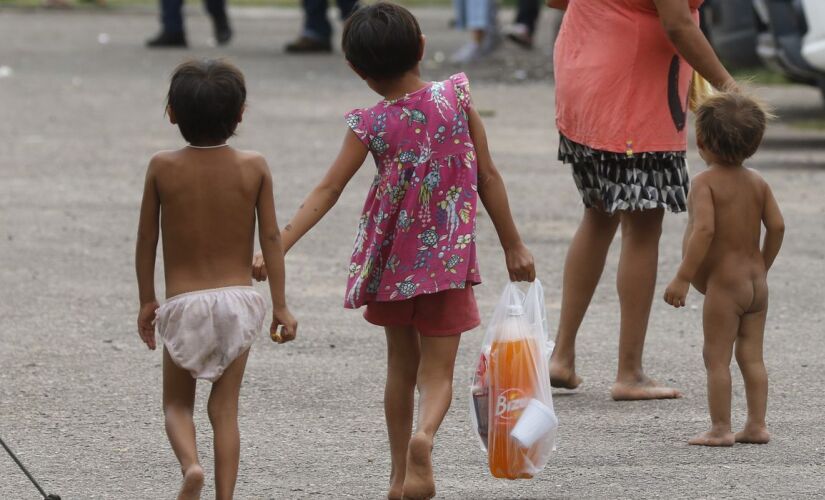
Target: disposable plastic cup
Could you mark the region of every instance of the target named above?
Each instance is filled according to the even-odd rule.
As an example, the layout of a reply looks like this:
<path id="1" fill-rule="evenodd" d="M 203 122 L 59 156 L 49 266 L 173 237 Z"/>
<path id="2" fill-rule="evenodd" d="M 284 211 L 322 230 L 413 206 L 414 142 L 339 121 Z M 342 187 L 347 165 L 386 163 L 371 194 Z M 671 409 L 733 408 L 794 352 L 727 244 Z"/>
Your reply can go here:
<path id="1" fill-rule="evenodd" d="M 539 440 L 545 436 L 557 427 L 558 421 L 554 413 L 547 405 L 536 399 L 531 399 L 528 405 L 523 412 L 510 434 L 510 437 L 518 443 L 522 448 L 529 448 Z"/>

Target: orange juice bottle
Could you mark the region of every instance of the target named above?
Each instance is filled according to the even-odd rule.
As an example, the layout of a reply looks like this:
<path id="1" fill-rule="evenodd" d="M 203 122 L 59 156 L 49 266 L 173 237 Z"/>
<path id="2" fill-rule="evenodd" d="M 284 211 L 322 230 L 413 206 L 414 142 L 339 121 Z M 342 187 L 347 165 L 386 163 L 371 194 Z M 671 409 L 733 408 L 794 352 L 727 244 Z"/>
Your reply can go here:
<path id="1" fill-rule="evenodd" d="M 508 309 L 508 316 L 501 326 L 491 346 L 488 371 L 489 389 L 489 415 L 488 450 L 489 468 L 494 477 L 510 479 L 532 478 L 531 450 L 522 448 L 509 435 L 524 409 L 535 395 L 537 386 L 536 375 L 537 361 L 540 355 L 539 347 L 531 333 L 531 327 L 524 318 L 522 306 L 511 305 Z"/>

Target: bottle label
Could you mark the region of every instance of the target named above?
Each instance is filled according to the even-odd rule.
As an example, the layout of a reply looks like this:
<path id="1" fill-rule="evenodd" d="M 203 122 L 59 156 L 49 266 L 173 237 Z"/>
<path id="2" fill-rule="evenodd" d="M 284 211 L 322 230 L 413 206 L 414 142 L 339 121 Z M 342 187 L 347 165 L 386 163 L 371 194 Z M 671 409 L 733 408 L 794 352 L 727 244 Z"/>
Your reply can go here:
<path id="1" fill-rule="evenodd" d="M 495 414 L 495 418 L 506 421 L 518 419 L 523 411 L 529 403 L 530 398 L 523 390 L 516 388 L 506 390 L 499 394 L 496 399 Z"/>

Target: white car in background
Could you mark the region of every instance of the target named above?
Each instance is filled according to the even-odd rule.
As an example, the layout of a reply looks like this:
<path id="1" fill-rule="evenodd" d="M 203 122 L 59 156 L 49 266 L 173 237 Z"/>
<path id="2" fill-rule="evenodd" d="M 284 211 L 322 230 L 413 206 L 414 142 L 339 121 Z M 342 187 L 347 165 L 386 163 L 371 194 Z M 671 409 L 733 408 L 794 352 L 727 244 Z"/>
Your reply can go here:
<path id="1" fill-rule="evenodd" d="M 803 7 L 808 29 L 803 40 L 802 55 L 809 64 L 819 70 L 825 72 L 825 0 L 802 0 Z"/>
<path id="2" fill-rule="evenodd" d="M 720 57 L 731 68 L 752 66 L 760 63 L 796 82 L 817 86 L 825 97 L 825 0 L 706 0 L 702 8 L 703 28 Z"/>
<path id="3" fill-rule="evenodd" d="M 767 66 L 781 72 L 791 80 L 819 87 L 825 99 L 825 0 L 753 0 L 753 5 L 760 27 L 757 43 L 757 53 Z"/>

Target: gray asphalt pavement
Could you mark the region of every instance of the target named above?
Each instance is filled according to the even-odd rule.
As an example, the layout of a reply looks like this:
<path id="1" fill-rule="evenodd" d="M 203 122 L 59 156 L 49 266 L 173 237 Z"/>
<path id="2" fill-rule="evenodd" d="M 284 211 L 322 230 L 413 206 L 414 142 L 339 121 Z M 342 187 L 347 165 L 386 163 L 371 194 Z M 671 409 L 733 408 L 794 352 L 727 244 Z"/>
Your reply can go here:
<path id="1" fill-rule="evenodd" d="M 346 130 L 341 116 L 351 108 L 372 104 L 377 98 L 346 66 L 340 55 L 297 58 L 284 55 L 279 48 L 299 31 L 299 11 L 262 8 L 233 10 L 237 39 L 225 50 L 210 47 L 208 20 L 195 7 L 187 20 L 193 49 L 149 52 L 141 44 L 158 26 L 151 11 L 55 12 L 0 9 L 0 68 L 0 121 L 0 433 L 47 488 L 67 499 L 172 499 L 180 476 L 166 440 L 160 408 L 160 352 L 148 352 L 139 341 L 134 326 L 138 303 L 133 270 L 133 245 L 145 165 L 154 151 L 182 146 L 178 132 L 163 119 L 163 101 L 170 70 L 186 56 L 228 56 L 247 73 L 250 105 L 234 145 L 264 152 L 275 175 L 279 216 L 285 222 L 331 161 Z M 578 363 L 586 383 L 574 393 L 556 392 L 562 439 L 547 468 L 532 481 L 506 482 L 492 479 L 469 425 L 466 386 L 483 332 L 466 333 L 457 364 L 454 404 L 439 435 L 434 458 L 441 499 L 656 498 L 815 498 L 825 494 L 823 400 L 823 279 L 825 275 L 825 134 L 789 125 L 824 116 L 817 91 L 796 85 L 759 90 L 783 118 L 773 124 L 761 152 L 751 162 L 772 184 L 788 222 L 787 242 L 770 277 L 771 305 L 765 348 L 770 380 L 770 445 L 712 449 L 689 447 L 685 440 L 708 425 L 701 351 L 701 297 L 693 291 L 687 309 L 675 311 L 656 299 L 646 349 L 646 368 L 653 377 L 682 389 L 687 397 L 676 401 L 613 403 L 609 398 L 617 351 L 618 306 L 614 291 L 617 245 L 580 335 Z M 252 351 L 242 394 L 242 457 L 237 499 L 382 498 L 387 483 L 389 460 L 382 413 L 385 344 L 382 332 L 341 307 L 351 241 L 373 166 L 367 163 L 327 219 L 288 256 L 288 297 L 301 326 L 298 341 L 280 347 L 261 335 Z M 494 156 L 505 176 L 518 224 L 537 261 L 553 325 L 558 317 L 563 257 L 582 210 L 569 172 L 557 161 L 548 47 L 527 55 L 507 46 L 491 63 L 467 69 L 478 108 L 483 110 Z M 483 315 L 490 312 L 506 279 L 503 257 L 488 217 L 479 217 L 479 249 L 484 283 L 476 290 Z M 466 36 L 447 30 L 448 9 L 418 10 L 429 41 L 426 75 L 437 79 L 456 70 L 433 59 L 458 48 Z M 685 216 L 667 216 L 661 252 L 660 293 L 677 266 Z M 0 499 L 36 499 L 36 492 L 8 458 L 0 452 Z M 211 438 L 205 412 L 206 383 L 198 399 L 197 423 L 202 456 L 211 482 Z M 734 424 L 742 425 L 746 409 L 740 375 L 734 370 Z M 690 161 L 695 172 L 703 167 L 691 144 Z"/>

